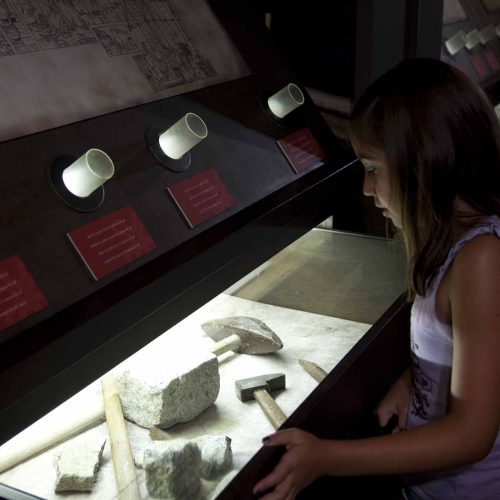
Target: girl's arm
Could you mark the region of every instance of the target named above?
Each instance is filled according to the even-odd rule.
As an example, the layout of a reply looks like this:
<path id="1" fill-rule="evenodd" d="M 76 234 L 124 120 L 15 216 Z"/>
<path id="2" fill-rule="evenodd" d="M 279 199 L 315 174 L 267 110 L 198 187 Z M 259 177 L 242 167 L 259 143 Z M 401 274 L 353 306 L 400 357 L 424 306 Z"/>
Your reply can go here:
<path id="1" fill-rule="evenodd" d="M 457 256 L 450 270 L 449 295 L 452 317 L 454 346 L 449 413 L 438 421 L 403 432 L 391 435 L 351 441 L 330 441 L 318 439 L 308 433 L 294 429 L 278 432 L 269 438 L 265 445 L 287 445 L 287 450 L 274 471 L 255 486 L 259 492 L 273 487 L 275 491 L 263 498 L 269 499 L 292 498 L 305 486 L 321 475 L 357 475 L 410 473 L 444 469 L 478 461 L 487 455 L 497 435 L 500 422 L 500 239 L 488 235 L 476 238 L 464 246 Z"/>

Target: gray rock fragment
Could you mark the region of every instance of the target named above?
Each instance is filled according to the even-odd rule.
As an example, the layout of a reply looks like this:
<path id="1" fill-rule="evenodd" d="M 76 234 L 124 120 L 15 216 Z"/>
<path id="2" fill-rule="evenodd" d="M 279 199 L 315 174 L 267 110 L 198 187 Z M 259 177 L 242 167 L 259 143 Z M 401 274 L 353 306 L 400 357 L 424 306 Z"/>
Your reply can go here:
<path id="1" fill-rule="evenodd" d="M 144 451 L 144 458 L 143 465 L 146 477 L 146 487 L 150 495 L 171 500 L 191 500 L 197 496 L 201 486 L 201 454 L 197 444 L 184 439 L 175 439 L 171 441 L 159 441 L 154 443 Z"/>
<path id="2" fill-rule="evenodd" d="M 204 435 L 191 440 L 198 445 L 201 453 L 201 473 L 202 477 L 209 480 L 214 478 L 229 470 L 232 466 L 233 460 L 231 445 L 231 440 L 228 436 L 216 435 Z"/>
<path id="3" fill-rule="evenodd" d="M 56 479 L 55 492 L 74 491 L 91 491 L 97 478 L 97 474 L 106 440 L 101 438 L 91 438 L 74 440 L 64 446 L 60 452 L 54 456 L 54 463 L 56 470 Z"/>
<path id="4" fill-rule="evenodd" d="M 188 422 L 195 418 L 207 408 L 214 403 L 218 395 L 220 386 L 219 367 L 217 359 L 213 354 L 200 351 L 191 351 L 165 355 L 159 359 L 133 363 L 128 369 L 117 376 L 117 380 L 123 411 L 126 418 L 144 427 L 150 427 L 154 426 L 166 428 L 178 423 Z"/>
<path id="5" fill-rule="evenodd" d="M 144 455 L 146 448 L 140 450 L 135 452 L 133 455 L 133 459 L 134 463 L 137 468 L 142 469 L 143 467 L 144 459 Z"/>
<path id="6" fill-rule="evenodd" d="M 135 466 L 141 469 L 144 468 L 144 458 L 146 451 L 150 451 L 155 453 L 157 452 L 162 453 L 166 448 L 163 441 L 150 441 L 147 445 L 135 452 L 133 456 Z M 169 442 L 176 440 L 173 437 Z M 175 438 L 178 439 L 184 439 L 182 438 Z"/>
<path id="7" fill-rule="evenodd" d="M 252 317 L 239 316 L 230 317 L 212 320 L 206 322 L 201 325 L 206 334 L 216 342 L 220 341 L 231 335 L 235 334 L 239 336 L 241 340 L 241 344 L 237 351 L 246 354 L 264 354 L 276 351 L 282 348 L 283 344 L 280 338 L 262 321 Z"/>

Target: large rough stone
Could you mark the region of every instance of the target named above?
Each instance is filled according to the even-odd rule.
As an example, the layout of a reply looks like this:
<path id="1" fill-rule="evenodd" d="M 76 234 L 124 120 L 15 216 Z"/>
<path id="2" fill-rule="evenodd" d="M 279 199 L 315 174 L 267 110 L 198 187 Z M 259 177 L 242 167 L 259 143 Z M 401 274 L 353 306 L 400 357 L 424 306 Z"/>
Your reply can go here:
<path id="1" fill-rule="evenodd" d="M 97 478 L 97 474 L 106 440 L 93 438 L 89 439 L 77 439 L 65 445 L 59 453 L 54 456 L 54 463 L 56 470 L 56 479 L 55 492 L 74 491 L 91 491 Z"/>
<path id="2" fill-rule="evenodd" d="M 165 444 L 164 446 L 165 441 L 151 441 L 145 445 L 145 446 L 138 450 L 133 454 L 133 458 L 135 466 L 140 469 L 144 469 L 144 459 L 146 451 L 157 453 L 162 453 L 166 449 Z M 170 443 L 178 439 L 184 439 L 182 438 L 171 438 L 169 441 Z"/>
<path id="3" fill-rule="evenodd" d="M 223 435 L 202 435 L 190 440 L 192 442 L 197 445 L 200 450 L 201 458 L 201 467 L 200 471 L 201 475 L 204 479 L 211 480 L 228 471 L 231 467 L 233 463 L 233 458 L 231 446 L 231 438 Z M 167 441 L 172 442 L 175 438 L 161 436 L 163 440 L 153 440 L 143 448 L 134 453 L 134 463 L 139 468 L 144 468 L 144 457 L 147 450 L 155 450 L 160 452 L 165 449 L 163 442 Z"/>
<path id="4" fill-rule="evenodd" d="M 201 457 L 201 474 L 203 478 L 210 480 L 228 471 L 232 467 L 233 459 L 231 445 L 231 440 L 228 436 L 216 435 L 204 435 L 191 440 L 200 447 Z"/>
<path id="5" fill-rule="evenodd" d="M 146 487 L 150 495 L 171 500 L 191 500 L 197 497 L 201 484 L 201 454 L 197 444 L 184 439 L 175 439 L 171 441 L 157 441 L 144 451 L 143 465 L 146 477 Z"/>
<path id="6" fill-rule="evenodd" d="M 167 428 L 175 424 L 191 421 L 207 408 L 214 403 L 217 398 L 220 387 L 219 367 L 217 359 L 213 354 L 199 351 L 167 353 L 161 358 L 148 361 L 136 362 L 116 377 L 122 406 L 125 417 L 143 427 L 156 427 Z"/>

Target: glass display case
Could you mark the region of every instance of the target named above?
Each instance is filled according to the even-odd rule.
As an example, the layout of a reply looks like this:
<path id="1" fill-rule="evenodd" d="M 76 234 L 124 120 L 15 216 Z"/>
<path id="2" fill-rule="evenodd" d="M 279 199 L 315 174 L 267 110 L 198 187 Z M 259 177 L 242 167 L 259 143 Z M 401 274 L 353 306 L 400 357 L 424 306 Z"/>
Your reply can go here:
<path id="1" fill-rule="evenodd" d="M 403 258 L 397 244 L 365 235 L 370 230 L 361 188 L 363 171 L 348 144 L 334 137 L 303 85 L 285 62 L 251 2 L 165 0 L 144 5 L 132 2 L 103 3 L 97 11 L 90 3 L 73 3 L 56 16 L 48 3 L 9 2 L 0 13 L 0 25 L 5 36 L 0 63 L 3 87 L 0 108 L 7 119 L 0 129 L 2 164 L 0 171 L 0 369 L 0 496 L 25 498 L 29 495 L 55 498 L 55 472 L 67 469 L 66 457 L 94 457 L 90 476 L 72 481 L 91 483 L 94 498 L 114 498 L 124 493 L 114 479 L 126 477 L 126 486 L 137 483 L 135 497 L 165 494 L 148 485 L 149 441 L 163 441 L 159 449 L 183 438 L 189 463 L 199 463 L 196 472 L 179 466 L 191 488 L 183 497 L 251 498 L 252 485 L 275 463 L 281 450 L 261 449 L 260 438 L 278 426 L 300 426 L 321 436 L 347 438 L 381 431 L 373 426 L 373 406 L 408 361 L 408 305 L 401 294 Z M 262 354 L 214 352 L 213 330 L 241 330 L 240 323 L 214 327 L 213 321 L 238 316 L 254 318 L 244 327 L 282 349 Z M 255 400 L 256 386 L 236 385 L 237 380 L 274 374 L 278 408 L 267 417 Z M 371 491 L 375 485 L 388 494 L 395 487 L 390 479 L 358 478 L 352 482 L 335 481 L 336 491 Z M 182 123 L 193 148 L 175 155 L 161 145 L 172 125 Z M 192 440 L 217 435 L 224 451 L 218 462 L 200 463 L 204 446 Z M 286 88 L 294 108 L 288 115 L 273 115 L 268 99 Z M 224 472 L 237 472 L 219 494 L 214 492 Z M 86 182 L 77 187 L 67 178 L 72 171 L 83 172 Z M 329 217 L 328 229 L 313 229 Z M 173 383 L 155 391 L 157 381 Z M 164 468 L 154 481 L 163 482 L 166 475 Z M 208 468 L 207 478 L 197 476 L 202 468 Z M 128 474 L 114 472 L 123 465 Z M 172 403 L 168 390 L 179 398 Z"/>
<path id="2" fill-rule="evenodd" d="M 226 476 L 238 482 L 238 473 L 248 462 L 257 461 L 262 438 L 275 428 L 255 400 L 243 402 L 237 397 L 236 380 L 278 373 L 285 375 L 286 384 L 271 395 L 287 417 L 297 415 L 324 390 L 328 378 L 335 374 L 369 338 L 375 324 L 398 298 L 404 286 L 404 256 L 397 241 L 326 229 L 321 226 L 310 231 L 170 329 L 111 371 L 118 379 L 133 365 L 145 372 L 155 363 L 161 366 L 166 377 L 169 370 L 166 366 L 183 356 L 187 365 L 199 363 L 199 351 L 210 353 L 215 342 L 204 329 L 207 322 L 236 317 L 254 318 L 265 323 L 281 340 L 282 348 L 262 355 L 228 350 L 217 357 L 220 387 L 212 404 L 186 422 L 166 425 L 165 432 L 132 416 L 127 422 L 126 428 L 136 466 L 136 475 L 141 498 L 155 498 L 155 492 L 141 463 L 146 450 L 180 439 L 198 440 L 207 435 L 230 439 L 230 457 L 217 473 L 202 478 L 197 497 L 188 492 L 175 498 L 210 498 L 224 493 L 219 484 Z M 1 473 L 0 482 L 41 498 L 63 498 L 55 490 L 57 472 L 53 462 L 72 446 L 81 450 L 84 442 L 106 442 L 89 498 L 116 498 L 118 494 L 107 428 L 104 416 L 101 380 L 97 380 L 0 448 L 0 466 L 17 450 L 26 451 L 46 439 L 54 439 L 62 429 L 67 429 L 70 436 Z M 206 376 L 202 386 L 193 388 L 189 398 L 196 398 L 196 390 L 204 391 L 211 378 Z M 80 498 L 81 493 L 73 492 L 71 498 Z M 404 332 L 400 332 L 401 339 L 407 339 Z"/>
<path id="3" fill-rule="evenodd" d="M 500 97 L 499 85 L 500 75 L 500 46 L 499 33 L 497 29 L 500 18 L 500 7 L 497 2 L 485 0 L 474 1 L 466 0 L 445 0 L 444 5 L 442 37 L 442 59 L 464 71 L 470 78 L 483 88 L 492 100 L 494 105 L 498 104 Z"/>

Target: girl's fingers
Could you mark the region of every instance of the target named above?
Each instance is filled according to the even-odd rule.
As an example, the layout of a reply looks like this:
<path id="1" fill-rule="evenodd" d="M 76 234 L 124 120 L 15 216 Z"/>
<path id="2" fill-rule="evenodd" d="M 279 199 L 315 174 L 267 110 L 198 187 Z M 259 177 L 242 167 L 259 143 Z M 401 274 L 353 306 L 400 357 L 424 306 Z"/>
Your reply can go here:
<path id="1" fill-rule="evenodd" d="M 295 443 L 297 439 L 297 436 L 300 431 L 294 428 L 290 428 L 275 433 L 265 437 L 262 441 L 264 446 L 269 446 L 290 445 Z"/>
<path id="2" fill-rule="evenodd" d="M 260 481 L 254 486 L 253 493 L 256 494 L 275 487 L 284 481 L 287 476 L 289 476 L 290 471 L 288 469 L 281 460 L 280 462 L 274 469 L 270 474 Z"/>
<path id="3" fill-rule="evenodd" d="M 261 500 L 292 500 L 297 495 L 294 491 L 293 484 L 293 479 L 292 474 L 288 474 L 281 483 L 276 486 L 274 490 L 261 497 L 260 496 Z"/>
<path id="4" fill-rule="evenodd" d="M 377 411 L 377 415 L 379 424 L 381 427 L 385 427 L 392 416 L 394 412 L 387 410 L 379 410 L 381 411 Z"/>

